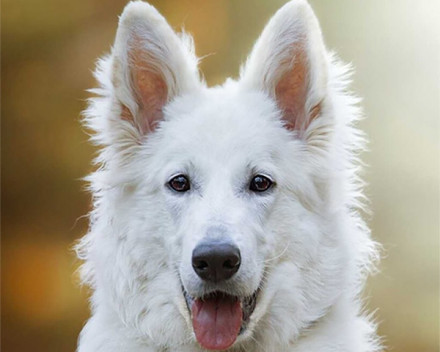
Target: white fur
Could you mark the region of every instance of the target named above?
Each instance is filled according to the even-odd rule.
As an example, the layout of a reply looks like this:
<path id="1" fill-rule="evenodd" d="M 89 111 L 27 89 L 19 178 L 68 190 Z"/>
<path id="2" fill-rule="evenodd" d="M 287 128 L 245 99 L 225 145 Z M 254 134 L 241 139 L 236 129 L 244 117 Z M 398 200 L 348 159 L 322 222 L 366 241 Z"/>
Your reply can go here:
<path id="1" fill-rule="evenodd" d="M 223 86 L 208 89 L 198 76 L 197 63 L 188 37 L 178 37 L 154 8 L 142 1 L 128 4 L 121 18 L 112 54 L 99 61 L 96 76 L 100 85 L 85 114 L 85 124 L 96 132 L 91 140 L 102 148 L 96 162 L 99 167 L 88 179 L 94 202 L 89 232 L 77 246 L 79 256 L 83 261 L 82 280 L 94 290 L 91 299 L 92 316 L 80 335 L 78 352 L 203 352 L 196 342 L 181 286 L 194 296 L 202 295 L 206 289 L 191 267 L 190 256 L 196 244 L 207 236 L 227 236 L 241 249 L 242 264 L 238 273 L 224 289 L 248 296 L 260 287 L 261 291 L 248 328 L 228 351 L 279 352 L 372 352 L 381 350 L 373 324 L 365 314 L 359 297 L 366 277 L 377 258 L 376 246 L 358 212 L 362 209 L 362 184 L 358 177 L 357 155 L 364 145 L 362 135 L 352 126 L 360 116 L 357 99 L 346 93 L 350 71 L 325 50 L 316 16 L 305 0 L 293 0 L 276 13 L 263 32 L 237 81 L 228 80 Z M 306 105 L 307 110 L 320 103 L 320 116 L 308 122 L 304 134 L 285 128 L 274 94 L 276 81 L 289 69 L 291 45 L 299 40 L 308 59 L 309 81 Z M 130 72 L 133 68 L 127 54 L 132 48 L 128 43 L 132 35 L 141 36 L 146 59 L 165 81 L 168 96 L 156 131 L 146 133 L 139 128 L 140 106 Z M 276 187 L 265 195 L 247 193 L 248 179 L 255 173 L 267 174 L 276 181 Z M 170 177 L 180 173 L 188 174 L 193 182 L 192 192 L 176 195 L 165 186 Z M 121 118 L 123 105 L 129 109 L 133 121 Z"/>

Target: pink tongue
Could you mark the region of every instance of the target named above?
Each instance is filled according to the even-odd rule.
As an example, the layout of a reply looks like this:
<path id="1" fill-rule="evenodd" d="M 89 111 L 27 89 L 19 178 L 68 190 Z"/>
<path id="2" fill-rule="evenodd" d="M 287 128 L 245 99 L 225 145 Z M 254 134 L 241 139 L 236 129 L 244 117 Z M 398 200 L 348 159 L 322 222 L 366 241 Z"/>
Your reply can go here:
<path id="1" fill-rule="evenodd" d="M 235 341 L 239 333 L 242 322 L 242 311 L 240 303 L 236 298 L 218 295 L 218 296 L 204 300 L 196 299 L 191 308 L 192 312 L 193 326 L 197 341 L 201 344 L 203 348 L 210 350 L 224 350 L 231 346 Z"/>

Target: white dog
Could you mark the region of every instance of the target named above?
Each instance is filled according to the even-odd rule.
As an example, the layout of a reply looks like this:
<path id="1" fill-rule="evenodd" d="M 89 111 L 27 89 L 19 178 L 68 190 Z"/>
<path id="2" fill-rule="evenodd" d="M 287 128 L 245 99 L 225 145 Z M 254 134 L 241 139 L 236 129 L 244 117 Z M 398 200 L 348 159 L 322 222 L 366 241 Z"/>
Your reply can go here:
<path id="1" fill-rule="evenodd" d="M 92 287 L 92 316 L 82 331 L 79 342 L 78 352 L 194 352 L 216 350 L 240 352 L 369 352 L 381 350 L 373 323 L 365 316 L 359 294 L 377 256 L 376 246 L 359 214 L 362 196 L 356 156 L 363 146 L 363 138 L 353 125 L 360 115 L 356 99 L 347 93 L 348 70 L 326 51 L 316 17 L 305 0 L 293 0 L 278 11 L 266 26 L 236 81 L 230 80 L 220 87 L 208 88 L 200 78 L 190 37 L 176 34 L 154 7 L 142 2 L 129 2 L 121 16 L 112 54 L 100 61 L 96 74 L 100 86 L 86 113 L 86 125 L 97 132 L 91 140 L 103 148 L 96 161 L 100 168 L 89 177 L 94 201 L 90 231 L 78 246 L 79 257 L 84 260 L 83 281 Z"/>

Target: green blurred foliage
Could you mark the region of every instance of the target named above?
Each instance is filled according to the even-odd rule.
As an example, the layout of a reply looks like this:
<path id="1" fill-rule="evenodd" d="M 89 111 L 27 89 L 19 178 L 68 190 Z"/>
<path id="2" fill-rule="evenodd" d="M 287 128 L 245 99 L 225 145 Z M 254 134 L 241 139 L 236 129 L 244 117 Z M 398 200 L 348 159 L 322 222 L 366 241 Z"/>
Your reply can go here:
<path id="1" fill-rule="evenodd" d="M 86 232 L 90 198 L 82 189 L 84 185 L 80 179 L 91 171 L 90 163 L 95 151 L 87 142 L 88 136 L 79 123 L 81 110 L 85 108 L 88 95 L 85 90 L 96 85 L 91 74 L 96 58 L 109 51 L 117 26 L 117 18 L 126 2 L 121 0 L 86 0 L 70 1 L 48 0 L 3 0 L 1 13 L 2 45 L 2 132 L 2 350 L 8 352 L 35 351 L 74 351 L 77 336 L 88 315 L 86 290 L 79 287 L 74 273 L 78 265 L 70 248 L 75 240 Z M 377 315 L 386 344 L 398 352 L 438 351 L 439 315 L 439 65 L 439 2 L 435 0 L 358 0 L 311 0 L 322 26 L 327 45 L 356 67 L 354 89 L 362 98 L 367 118 L 361 125 L 371 138 L 370 152 L 363 157 L 370 166 L 366 173 L 368 195 L 372 201 L 373 216 L 370 221 L 375 238 L 385 245 L 381 273 L 368 282 L 369 307 L 379 307 Z M 194 36 L 198 55 L 203 57 L 201 68 L 209 84 L 219 84 L 228 76 L 237 76 L 238 69 L 267 20 L 285 2 L 281 0 L 156 0 L 152 2 L 178 31 L 182 26 Z"/>

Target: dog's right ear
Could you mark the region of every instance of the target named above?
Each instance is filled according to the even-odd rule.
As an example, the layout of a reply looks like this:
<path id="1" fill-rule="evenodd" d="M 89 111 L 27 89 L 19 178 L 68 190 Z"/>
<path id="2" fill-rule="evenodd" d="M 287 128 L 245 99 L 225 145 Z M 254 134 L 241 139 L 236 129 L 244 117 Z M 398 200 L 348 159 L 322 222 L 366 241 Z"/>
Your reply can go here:
<path id="1" fill-rule="evenodd" d="M 163 107 L 176 96 L 197 88 L 199 81 L 197 62 L 192 46 L 192 42 L 189 37 L 179 37 L 155 8 L 148 4 L 140 1 L 135 1 L 128 4 L 121 15 L 112 54 L 111 80 L 115 98 L 120 105 L 119 118 L 128 121 L 133 124 L 140 136 L 153 131 L 163 116 Z"/>

